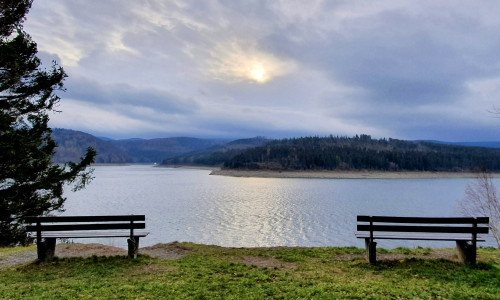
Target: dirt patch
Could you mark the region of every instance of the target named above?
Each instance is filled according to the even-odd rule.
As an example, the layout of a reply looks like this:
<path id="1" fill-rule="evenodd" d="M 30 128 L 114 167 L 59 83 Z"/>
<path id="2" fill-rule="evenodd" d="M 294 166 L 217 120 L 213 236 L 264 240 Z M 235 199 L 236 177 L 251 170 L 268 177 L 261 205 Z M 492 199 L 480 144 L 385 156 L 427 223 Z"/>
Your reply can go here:
<path id="1" fill-rule="evenodd" d="M 98 244 L 76 244 L 58 244 L 56 247 L 56 256 L 61 257 L 73 257 L 77 256 L 84 257 L 95 255 L 102 256 L 129 255 L 126 249 Z M 182 257 L 193 250 L 177 244 L 158 244 L 153 246 L 141 248 L 139 250 L 139 254 L 144 254 L 153 257 L 165 259 L 176 259 Z"/>
<path id="2" fill-rule="evenodd" d="M 121 248 L 99 244 L 91 243 L 93 244 L 87 244 L 76 243 L 72 244 L 57 244 L 55 251 L 55 256 L 60 257 L 89 257 L 94 255 L 99 256 L 106 256 L 127 255 L 127 250 Z"/>
<path id="3" fill-rule="evenodd" d="M 156 264 L 151 264 L 141 265 L 129 271 L 131 275 L 140 276 L 147 275 L 164 273 L 169 272 L 174 272 L 178 269 L 177 268 L 169 266 L 165 266 Z"/>
<path id="4" fill-rule="evenodd" d="M 292 270 L 297 268 L 297 265 L 295 263 L 287 262 L 282 261 L 275 258 L 269 257 L 268 257 L 245 256 L 238 259 L 237 260 L 247 265 L 251 266 L 255 266 L 263 268 L 275 268 L 285 270 Z"/>
<path id="5" fill-rule="evenodd" d="M 128 255 L 127 250 L 116 247 L 97 244 L 82 244 L 80 243 L 68 244 L 62 243 L 64 244 L 57 244 L 55 250 L 55 257 L 89 257 L 93 255 L 100 256 L 105 256 Z M 37 260 L 37 253 L 36 250 L 30 251 L 10 254 L 4 257 L 0 258 L 0 267 L 9 266 L 31 262 Z"/>
<path id="6" fill-rule="evenodd" d="M 339 255 L 334 255 L 334 259 L 336 260 L 345 261 L 350 261 L 356 259 L 363 258 L 367 255 L 363 254 L 337 254 Z"/>
<path id="7" fill-rule="evenodd" d="M 74 243 L 64 244 L 66 243 L 56 244 L 55 256 L 60 258 L 67 257 L 90 257 L 94 255 L 97 256 L 127 256 L 128 252 L 126 249 L 94 243 L 88 244 Z M 165 259 L 177 259 L 182 257 L 193 250 L 177 244 L 159 244 L 151 247 L 139 248 L 139 254 L 145 254 L 154 257 Z M 28 251 L 24 252 L 16 253 L 0 257 L 0 267 L 10 266 L 34 261 L 37 259 L 37 255 L 36 251 Z"/>
<path id="8" fill-rule="evenodd" d="M 413 258 L 433 260 L 437 260 L 441 259 L 458 262 L 459 261 L 456 252 L 452 249 L 433 249 L 430 253 L 426 254 L 415 254 L 393 253 L 377 253 L 377 261 L 387 261 L 408 259 Z M 335 255 L 334 259 L 343 261 L 347 261 L 361 258 L 364 259 L 366 258 L 366 254 L 361 254 L 343 254 Z"/>
<path id="9" fill-rule="evenodd" d="M 193 251 L 193 249 L 187 248 L 175 243 L 170 244 L 158 244 L 150 247 L 140 248 L 139 251 L 140 254 L 145 254 L 153 257 L 165 259 L 176 259 L 180 258 Z"/>

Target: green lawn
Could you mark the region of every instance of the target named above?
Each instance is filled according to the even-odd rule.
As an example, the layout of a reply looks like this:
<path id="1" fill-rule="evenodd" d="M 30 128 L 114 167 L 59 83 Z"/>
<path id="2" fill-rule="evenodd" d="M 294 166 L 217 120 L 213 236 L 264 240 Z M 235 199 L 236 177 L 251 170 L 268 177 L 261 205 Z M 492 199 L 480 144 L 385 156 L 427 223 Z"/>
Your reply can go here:
<path id="1" fill-rule="evenodd" d="M 0 268 L 0 299 L 172 299 L 210 299 L 214 298 L 235 299 L 312 299 L 332 299 L 336 298 L 359 299 L 411 298 L 434 299 L 438 298 L 467 299 L 473 298 L 500 299 L 500 250 L 490 248 L 478 249 L 478 266 L 467 267 L 449 260 L 430 257 L 442 250 L 400 248 L 390 251 L 381 249 L 381 253 L 403 254 L 417 256 L 382 261 L 374 266 L 368 264 L 362 256 L 364 250 L 355 248 L 226 248 L 184 243 L 178 245 L 192 250 L 184 257 L 174 260 L 166 260 L 144 256 L 132 261 L 124 256 L 59 259 L 49 263 L 36 263 Z M 0 248 L 0 255 L 8 250 Z"/>

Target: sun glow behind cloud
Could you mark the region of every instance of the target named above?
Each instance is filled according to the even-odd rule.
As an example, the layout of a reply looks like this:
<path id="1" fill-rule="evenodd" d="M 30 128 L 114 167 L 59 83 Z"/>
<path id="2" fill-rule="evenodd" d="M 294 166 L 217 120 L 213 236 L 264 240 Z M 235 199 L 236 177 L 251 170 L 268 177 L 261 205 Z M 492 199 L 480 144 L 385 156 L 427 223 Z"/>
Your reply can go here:
<path id="1" fill-rule="evenodd" d="M 256 45 L 243 45 L 246 43 L 236 42 L 233 42 L 220 45 L 210 52 L 210 59 L 208 63 L 209 74 L 214 78 L 220 80 L 230 83 L 246 81 L 251 81 L 259 83 L 264 83 L 270 81 L 275 78 L 289 73 L 293 71 L 295 67 L 295 63 L 277 57 L 271 54 L 258 50 Z"/>
<path id="2" fill-rule="evenodd" d="M 256 66 L 251 72 L 250 77 L 251 75 L 251 78 L 258 82 L 264 82 L 266 78 L 265 75 L 266 75 L 265 71 L 262 67 L 258 66 Z"/>

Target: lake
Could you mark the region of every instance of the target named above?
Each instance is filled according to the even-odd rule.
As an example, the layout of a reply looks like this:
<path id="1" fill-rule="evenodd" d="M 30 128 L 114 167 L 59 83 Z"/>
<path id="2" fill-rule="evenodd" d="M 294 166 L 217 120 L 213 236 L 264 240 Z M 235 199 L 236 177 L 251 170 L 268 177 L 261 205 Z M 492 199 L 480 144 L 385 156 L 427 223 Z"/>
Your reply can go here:
<path id="1" fill-rule="evenodd" d="M 411 216 L 459 216 L 457 204 L 464 196 L 464 189 L 473 179 L 303 179 L 277 178 L 247 178 L 212 176 L 208 170 L 154 167 L 150 165 L 130 165 L 126 166 L 95 166 L 94 179 L 86 189 L 75 193 L 67 189 L 64 215 L 90 215 L 145 214 L 147 230 L 151 234 L 141 240 L 141 247 L 176 241 L 183 241 L 232 247 L 307 246 L 351 246 L 364 247 L 364 241 L 355 238 L 356 224 L 356 214 Z M 401 241 L 379 240 L 379 247 L 391 248 L 399 246 L 414 247 L 453 247 L 455 242 Z M 118 239 L 74 240 L 80 242 L 95 242 L 122 247 L 126 247 L 126 240 Z M 493 239 L 489 238 L 487 242 L 480 245 L 496 245 Z"/>

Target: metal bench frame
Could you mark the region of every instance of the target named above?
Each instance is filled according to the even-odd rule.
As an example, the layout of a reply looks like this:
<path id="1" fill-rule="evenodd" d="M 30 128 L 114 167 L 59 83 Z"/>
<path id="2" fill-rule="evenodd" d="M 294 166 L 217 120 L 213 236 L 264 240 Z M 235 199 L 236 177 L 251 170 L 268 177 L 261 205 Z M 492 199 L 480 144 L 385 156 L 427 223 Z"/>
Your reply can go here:
<path id="1" fill-rule="evenodd" d="M 27 232 L 36 232 L 37 251 L 38 259 L 42 261 L 47 261 L 52 259 L 54 255 L 56 242 L 56 238 L 98 238 L 121 237 L 127 237 L 129 257 L 136 259 L 139 247 L 139 238 L 147 236 L 150 232 L 138 232 L 133 230 L 138 229 L 145 229 L 145 215 L 110 215 L 106 216 L 36 216 L 27 218 L 27 222 L 33 224 L 27 226 Z"/>
<path id="2" fill-rule="evenodd" d="M 478 236 L 478 234 L 488 234 L 489 228 L 489 217 L 445 217 L 441 218 L 435 217 L 409 217 L 377 216 L 357 215 L 357 231 L 355 234 L 357 238 L 364 238 L 369 262 L 375 265 L 376 261 L 376 244 L 375 239 L 429 240 L 455 241 L 459 257 L 465 264 L 476 265 L 476 250 L 477 242 L 485 242 L 484 238 Z"/>

